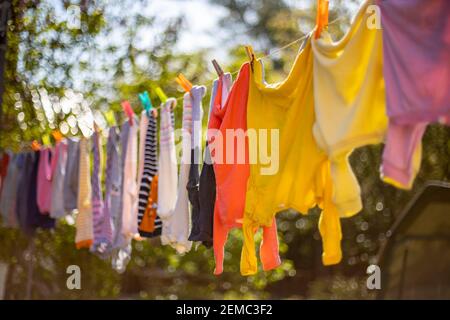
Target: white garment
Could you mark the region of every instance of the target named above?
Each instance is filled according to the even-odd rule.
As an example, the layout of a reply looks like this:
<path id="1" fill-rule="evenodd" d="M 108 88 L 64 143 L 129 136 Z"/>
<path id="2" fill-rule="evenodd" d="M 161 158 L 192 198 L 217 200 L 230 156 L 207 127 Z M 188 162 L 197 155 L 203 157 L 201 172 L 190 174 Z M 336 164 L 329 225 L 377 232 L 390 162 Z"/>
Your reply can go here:
<path id="1" fill-rule="evenodd" d="M 171 231 L 171 225 L 173 213 L 177 199 L 178 180 L 177 179 L 177 161 L 175 145 L 174 129 L 172 119 L 173 115 L 171 110 L 176 104 L 176 100 L 170 97 L 161 108 L 160 117 L 160 146 L 158 169 L 159 167 L 158 190 L 158 207 L 157 212 L 162 221 L 162 231 L 161 238 L 162 244 L 168 244 Z"/>
<path id="2" fill-rule="evenodd" d="M 122 209 L 122 234 L 126 237 L 132 238 L 138 234 L 137 225 L 138 199 L 137 166 L 137 153 L 138 125 L 136 116 L 130 128 L 124 164 L 123 182 Z"/>
<path id="3" fill-rule="evenodd" d="M 163 227 L 161 239 L 163 244 L 168 244 L 175 248 L 178 253 L 183 253 L 188 252 L 191 248 L 192 242 L 188 240 L 190 229 L 190 209 L 187 190 L 186 186 L 188 182 L 190 165 L 191 138 L 192 124 L 192 102 L 189 92 L 184 95 L 183 109 L 182 138 L 182 149 L 180 169 L 175 207 L 169 219 L 163 221 Z M 163 177 L 160 176 L 160 182 L 164 181 Z M 159 202 L 163 199 L 158 198 Z"/>

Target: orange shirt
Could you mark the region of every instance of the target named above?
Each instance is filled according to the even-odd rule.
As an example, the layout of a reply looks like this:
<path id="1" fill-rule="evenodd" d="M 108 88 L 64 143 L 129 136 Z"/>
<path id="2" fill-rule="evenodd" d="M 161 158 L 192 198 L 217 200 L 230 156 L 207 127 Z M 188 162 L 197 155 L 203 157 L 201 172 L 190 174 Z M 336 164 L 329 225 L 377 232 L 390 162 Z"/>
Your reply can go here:
<path id="1" fill-rule="evenodd" d="M 213 245 L 216 265 L 215 274 L 221 274 L 223 270 L 224 247 L 227 239 L 228 233 L 232 228 L 241 228 L 245 204 L 247 182 L 249 175 L 248 139 L 246 135 L 247 125 L 247 102 L 249 89 L 250 67 L 247 62 L 241 68 L 238 76 L 223 107 L 220 102 L 222 98 L 222 86 L 220 82 L 208 126 L 208 143 L 211 152 L 216 180 L 216 196 L 214 216 L 213 239 Z M 280 263 L 278 248 L 278 242 L 276 234 L 276 225 L 275 220 L 270 227 L 265 227 L 263 233 L 263 240 L 260 254 L 264 270 L 268 270 L 277 267 Z"/>

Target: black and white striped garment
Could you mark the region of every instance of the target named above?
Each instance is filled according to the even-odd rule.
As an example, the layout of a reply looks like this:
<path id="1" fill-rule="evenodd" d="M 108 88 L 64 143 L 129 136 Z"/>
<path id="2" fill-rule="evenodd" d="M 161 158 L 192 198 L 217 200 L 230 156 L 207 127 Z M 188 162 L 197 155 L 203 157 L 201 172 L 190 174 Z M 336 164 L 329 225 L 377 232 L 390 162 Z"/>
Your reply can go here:
<path id="1" fill-rule="evenodd" d="M 158 170 L 157 155 L 157 123 L 155 117 L 150 116 L 145 139 L 143 172 L 139 192 L 138 215 L 138 225 L 140 225 L 142 221 L 148 201 L 152 181 Z M 155 220 L 155 231 L 150 233 L 139 230 L 140 235 L 143 237 L 155 237 L 161 235 L 162 223 L 160 218 L 158 215 Z"/>

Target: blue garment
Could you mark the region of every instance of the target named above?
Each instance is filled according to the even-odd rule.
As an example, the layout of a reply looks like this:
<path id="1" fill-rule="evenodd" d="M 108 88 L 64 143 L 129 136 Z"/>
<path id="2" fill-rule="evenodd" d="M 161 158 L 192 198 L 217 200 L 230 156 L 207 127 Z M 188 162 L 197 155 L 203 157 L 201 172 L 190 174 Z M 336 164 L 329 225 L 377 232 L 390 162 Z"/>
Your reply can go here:
<path id="1" fill-rule="evenodd" d="M 28 152 L 19 154 L 20 159 L 19 159 L 17 164 L 19 169 L 18 184 L 16 204 L 16 208 L 19 224 L 24 233 L 28 235 L 33 235 L 37 227 L 40 227 L 46 229 L 55 228 L 55 220 L 46 215 L 40 213 L 37 203 L 37 176 L 40 153 L 39 151 L 35 152 Z"/>
<path id="2" fill-rule="evenodd" d="M 70 212 L 77 208 L 78 189 L 79 171 L 79 140 L 71 139 L 67 139 L 67 157 L 65 173 L 64 182 L 64 203 L 66 211 Z"/>

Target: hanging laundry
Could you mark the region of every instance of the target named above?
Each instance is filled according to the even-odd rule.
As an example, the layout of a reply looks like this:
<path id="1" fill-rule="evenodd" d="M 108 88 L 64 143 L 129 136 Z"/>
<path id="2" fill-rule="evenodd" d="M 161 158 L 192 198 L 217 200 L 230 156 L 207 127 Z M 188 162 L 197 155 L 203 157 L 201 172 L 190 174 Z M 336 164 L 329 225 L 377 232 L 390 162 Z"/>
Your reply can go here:
<path id="1" fill-rule="evenodd" d="M 3 152 L 2 156 L 0 160 L 0 196 L 2 191 L 2 190 L 5 177 L 6 177 L 8 166 L 10 159 L 11 155 L 7 152 Z"/>
<path id="2" fill-rule="evenodd" d="M 18 190 L 17 184 L 18 184 L 19 169 L 18 165 L 21 160 L 22 162 L 23 155 L 19 154 L 12 154 L 11 152 L 10 156 L 7 173 L 3 181 L 3 189 L 0 195 L 0 212 L 2 215 L 3 225 L 7 227 L 14 228 L 18 226 L 16 211 L 16 202 Z"/>
<path id="3" fill-rule="evenodd" d="M 170 97 L 162 106 L 160 114 L 160 139 L 159 148 L 160 148 L 158 165 L 159 169 L 158 196 L 158 207 L 157 212 L 162 221 L 162 229 L 161 240 L 163 244 L 168 244 L 172 235 L 171 230 L 171 225 L 174 211 L 177 200 L 178 185 L 177 170 L 177 161 L 175 145 L 173 109 L 176 105 L 176 100 Z"/>
<path id="4" fill-rule="evenodd" d="M 154 237 L 161 234 L 162 224 L 161 220 L 157 215 L 158 188 L 158 177 L 156 174 L 152 179 L 150 187 L 150 192 L 148 196 L 146 206 L 139 227 L 139 232 L 141 236 L 146 237 Z"/>
<path id="5" fill-rule="evenodd" d="M 86 248 L 90 248 L 93 243 L 93 228 L 92 205 L 91 177 L 90 168 L 90 162 L 88 150 L 88 140 L 85 138 L 81 138 L 79 145 L 79 180 L 78 199 L 77 203 L 78 211 L 75 224 L 76 228 L 76 234 L 75 241 L 77 249 Z"/>
<path id="6" fill-rule="evenodd" d="M 62 141 L 57 142 L 55 148 L 55 168 L 53 174 L 51 189 L 51 198 L 50 217 L 55 218 L 60 218 L 66 215 L 65 203 L 64 202 L 64 190 L 65 174 L 67 159 L 67 142 L 64 140 L 60 140 Z"/>
<path id="7" fill-rule="evenodd" d="M 128 147 L 128 143 L 130 139 L 131 124 L 130 121 L 125 121 L 121 127 L 120 138 L 120 161 L 118 166 L 118 170 L 113 170 L 114 177 L 118 179 L 116 181 L 118 188 L 118 195 L 114 191 L 114 183 L 111 195 L 111 213 L 114 232 L 113 231 L 112 261 L 111 259 L 112 266 L 116 271 L 121 272 L 125 271 L 125 269 L 131 257 L 131 253 L 132 249 L 131 244 L 131 238 L 126 236 L 122 231 L 123 221 L 123 196 L 125 191 L 124 186 L 124 175 L 125 161 Z M 134 119 L 133 124 L 135 127 L 137 119 Z M 113 206 L 115 202 L 117 207 Z"/>
<path id="8" fill-rule="evenodd" d="M 316 122 L 313 129 L 315 138 L 318 144 L 327 154 L 331 162 L 331 172 L 333 180 L 333 199 L 342 217 L 349 217 L 360 211 L 362 207 L 358 182 L 350 166 L 348 158 L 354 149 L 363 146 L 382 142 L 388 123 L 385 110 L 385 92 L 382 65 L 382 37 L 381 30 L 369 27 L 369 19 L 373 19 L 372 13 L 366 9 L 374 1 L 366 1 L 360 8 L 349 29 L 342 39 L 337 42 L 333 42 L 328 32 L 323 30 L 319 39 L 312 39 L 312 44 L 314 59 L 314 104 L 316 116 Z"/>
<path id="9" fill-rule="evenodd" d="M 79 176 L 79 140 L 74 138 L 70 138 L 66 140 L 67 144 L 67 149 L 65 173 L 64 181 L 63 186 L 63 192 L 64 206 L 67 213 L 73 212 L 77 207 Z"/>
<path id="10" fill-rule="evenodd" d="M 206 87 L 202 86 L 194 86 L 191 91 L 192 113 L 191 141 L 190 160 L 190 166 L 187 186 L 188 198 L 191 205 L 191 228 L 188 240 L 191 241 L 191 235 L 195 223 L 199 224 L 200 207 L 201 207 L 199 196 L 199 167 L 202 151 L 202 127 L 203 111 L 202 100 L 206 93 Z M 198 221 L 194 222 L 195 218 Z"/>
<path id="11" fill-rule="evenodd" d="M 99 255 L 104 258 L 109 257 L 112 247 L 114 223 L 117 218 L 120 207 L 121 199 L 121 189 L 122 171 L 120 167 L 119 150 L 120 137 L 116 127 L 110 127 L 108 134 L 108 139 L 106 149 L 105 194 L 103 212 L 100 223 L 101 229 L 99 240 L 94 242 L 93 250 Z"/>
<path id="12" fill-rule="evenodd" d="M 215 104 L 211 115 L 208 141 L 214 166 L 216 182 L 216 196 L 213 229 L 213 244 L 216 266 L 214 272 L 217 276 L 223 272 L 224 247 L 227 239 L 228 233 L 231 229 L 241 227 L 244 213 L 247 182 L 249 174 L 248 140 L 246 135 L 247 127 L 247 102 L 249 86 L 250 67 L 247 62 L 241 68 L 227 100 L 223 108 L 219 103 Z M 268 239 L 265 233 L 264 238 L 264 245 L 260 253 L 263 264 L 266 270 L 276 267 L 280 262 L 278 250 L 273 250 L 274 245 L 278 249 L 276 238 Z M 229 142 L 227 136 L 227 131 L 233 134 Z M 271 227 L 276 235 L 276 227 L 274 223 Z M 222 95 L 219 91 L 217 95 Z M 214 133 L 214 129 L 219 130 Z"/>
<path id="13" fill-rule="evenodd" d="M 16 209 L 18 219 L 20 227 L 26 235 L 33 235 L 36 229 L 39 228 L 49 229 L 55 227 L 55 220 L 51 218 L 48 214 L 41 214 L 37 201 L 37 191 L 40 160 L 41 152 L 37 151 L 38 152 L 27 152 L 20 155 L 21 160 L 18 163 L 19 172 L 17 188 Z"/>
<path id="14" fill-rule="evenodd" d="M 181 157 L 180 168 L 175 206 L 168 221 L 163 220 L 163 228 L 161 238 L 163 244 L 172 246 L 180 254 L 190 251 L 192 244 L 188 239 L 190 228 L 190 211 L 187 187 L 189 175 L 190 167 L 192 124 L 192 112 L 193 96 L 200 100 L 206 90 L 204 87 L 194 86 L 189 93 L 185 93 L 183 101 L 183 113 L 181 137 Z"/>
<path id="15" fill-rule="evenodd" d="M 93 160 L 93 168 L 91 177 L 92 193 L 93 230 L 94 240 L 91 250 L 96 253 L 101 257 L 106 258 L 110 250 L 112 232 L 111 227 L 111 218 L 108 211 L 106 216 L 105 211 L 101 186 L 101 177 L 102 151 L 101 134 L 96 130 L 91 137 Z"/>
<path id="16" fill-rule="evenodd" d="M 389 117 L 389 124 L 383 156 L 382 171 L 382 180 L 404 189 L 410 189 L 420 168 L 422 144 L 422 137 L 428 124 L 436 121 L 450 125 L 450 2 L 446 0 L 423 1 L 415 0 L 406 1 L 402 0 L 388 0 L 384 1 L 376 1 L 381 11 L 381 21 L 383 37 L 383 44 L 384 62 L 383 67 L 386 86 L 386 95 L 387 113 Z"/>
<path id="17" fill-rule="evenodd" d="M 263 226 L 268 239 L 273 239 L 272 249 L 278 251 L 276 232 L 266 228 L 275 225 L 274 215 L 278 212 L 291 208 L 305 214 L 316 205 L 323 209 L 319 223 L 319 227 L 323 243 L 323 264 L 328 265 L 338 263 L 342 256 L 340 248 L 341 234 L 339 218 L 336 208 L 331 202 L 332 188 L 327 156 L 317 145 L 314 139 L 312 129 L 315 121 L 313 91 L 313 80 L 311 40 L 309 35 L 301 49 L 287 78 L 280 83 L 266 84 L 264 77 L 264 68 L 262 60 L 257 60 L 254 65 L 250 85 L 247 116 L 249 132 L 253 132 L 253 140 L 248 141 L 254 158 L 250 165 L 250 175 L 247 188 L 246 205 L 244 217 L 244 243 L 241 261 L 241 274 L 254 274 L 257 270 L 254 237 L 255 230 Z M 263 161 L 270 156 L 271 162 Z"/>
<path id="18" fill-rule="evenodd" d="M 191 233 L 189 237 L 189 241 L 198 241 L 207 247 L 213 246 L 213 230 L 214 208 L 216 193 L 216 185 L 214 171 L 209 148 L 207 140 L 206 142 L 204 160 L 199 180 L 198 195 L 195 195 L 195 188 L 191 189 L 189 196 L 191 203 L 192 204 L 198 201 L 198 208 L 196 211 L 193 204 L 192 214 L 192 224 Z M 210 106 L 208 116 L 208 128 L 211 111 L 213 110 L 219 85 L 221 86 L 221 97 L 217 98 L 221 108 L 225 103 L 231 88 L 232 80 L 231 74 L 227 73 L 213 82 L 212 91 L 210 101 Z M 195 181 L 195 177 L 190 177 L 191 181 Z M 195 170 L 193 174 L 195 176 Z"/>
<path id="19" fill-rule="evenodd" d="M 137 220 L 138 206 L 138 185 L 137 181 L 138 165 L 138 131 L 139 123 L 138 119 L 135 115 L 133 122 L 129 129 L 129 135 L 127 145 L 125 152 L 123 175 L 122 223 L 122 232 L 123 236 L 132 240 L 138 233 L 138 224 Z"/>
<path id="20" fill-rule="evenodd" d="M 51 209 L 52 195 L 52 187 L 53 175 L 56 168 L 57 156 L 54 148 L 47 148 L 47 147 L 40 150 L 40 157 L 38 170 L 37 191 L 37 199 L 39 210 L 42 214 L 49 214 Z"/>
<path id="21" fill-rule="evenodd" d="M 158 170 L 157 155 L 157 127 L 156 118 L 144 111 L 141 117 L 141 125 L 140 148 L 139 152 L 140 156 L 140 163 L 139 161 L 140 171 L 139 201 L 138 208 L 138 227 L 139 234 L 143 237 L 153 237 L 161 235 L 162 225 L 161 219 L 156 215 L 157 195 L 157 190 L 152 190 L 153 187 L 157 188 L 157 183 L 152 182 Z M 146 125 L 142 125 L 142 122 L 147 123 Z"/>

